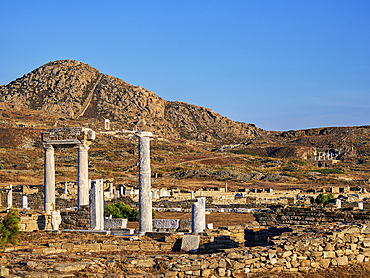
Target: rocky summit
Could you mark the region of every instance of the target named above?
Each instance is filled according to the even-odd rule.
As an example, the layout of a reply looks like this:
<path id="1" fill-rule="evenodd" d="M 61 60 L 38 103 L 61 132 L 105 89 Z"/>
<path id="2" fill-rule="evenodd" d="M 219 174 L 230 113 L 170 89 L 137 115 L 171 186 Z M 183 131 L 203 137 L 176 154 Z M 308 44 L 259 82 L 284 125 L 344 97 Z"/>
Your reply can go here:
<path id="1" fill-rule="evenodd" d="M 122 80 L 102 73 L 98 70 L 86 64 L 72 60 L 60 60 L 54 62 L 50 62 L 38 68 L 6 85 L 0 86 L 0 102 L 19 107 L 25 107 L 46 112 L 59 117 L 73 119 L 94 118 L 101 119 L 106 118 L 121 124 L 122 128 L 130 129 L 139 128 L 154 132 L 155 134 L 172 138 L 182 138 L 212 142 L 240 142 L 257 137 L 268 132 L 251 124 L 235 122 L 207 108 L 197 106 L 182 102 L 173 102 L 164 100 L 152 92 L 139 86 L 130 85 Z"/>

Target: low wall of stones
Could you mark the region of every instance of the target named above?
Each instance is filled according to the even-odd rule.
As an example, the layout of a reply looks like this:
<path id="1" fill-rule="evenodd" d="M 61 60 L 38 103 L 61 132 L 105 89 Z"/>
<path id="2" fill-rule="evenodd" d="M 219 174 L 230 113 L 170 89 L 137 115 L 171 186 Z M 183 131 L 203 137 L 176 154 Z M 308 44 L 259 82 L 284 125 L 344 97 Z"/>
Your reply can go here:
<path id="1" fill-rule="evenodd" d="M 343 210 L 332 207 L 311 206 L 309 207 L 290 207 L 270 209 L 265 211 L 260 211 L 253 214 L 257 222 L 262 226 L 292 225 L 312 225 L 339 222 L 353 223 L 356 222 L 370 222 L 370 215 L 368 210 L 355 210 L 351 209 Z"/>
<path id="2" fill-rule="evenodd" d="M 216 275 L 220 277 L 229 276 L 235 277 L 244 275 L 247 273 L 255 273 L 268 270 L 275 272 L 285 271 L 290 272 L 306 271 L 337 266 L 361 263 L 370 259 L 370 225 L 350 227 L 336 227 L 337 230 L 327 231 L 319 233 L 312 233 L 313 238 L 292 238 L 273 246 L 230 249 L 218 254 L 192 256 L 179 258 L 175 261 L 170 261 L 170 258 L 163 256 L 160 262 L 156 262 L 154 256 L 146 256 L 144 260 L 151 262 L 151 268 L 162 266 L 166 266 L 167 270 L 165 273 L 166 277 L 183 277 L 183 275 L 188 275 L 208 277 L 212 275 Z M 136 260 L 125 260 L 125 267 L 130 268 L 144 264 Z"/>
<path id="3" fill-rule="evenodd" d="M 90 229 L 90 215 L 89 206 L 80 206 L 82 207 L 78 210 L 72 211 L 62 211 L 61 214 L 62 221 L 60 227 L 59 225 L 59 229 L 88 230 Z"/>
<path id="4" fill-rule="evenodd" d="M 307 271 L 335 266 L 344 266 L 369 261 L 370 257 L 370 225 L 355 225 L 350 226 L 334 225 L 330 228 L 319 227 L 310 229 L 306 231 L 294 230 L 288 235 L 271 239 L 274 245 L 268 246 L 243 247 L 235 248 L 227 242 L 224 246 L 230 247 L 218 253 L 199 254 L 165 253 L 169 251 L 177 251 L 182 241 L 174 234 L 165 236 L 157 240 L 129 240 L 122 237 L 107 237 L 103 240 L 86 242 L 77 241 L 66 243 L 60 242 L 37 246 L 18 246 L 7 248 L 5 252 L 23 251 L 35 254 L 41 254 L 95 252 L 116 252 L 121 255 L 118 259 L 122 266 L 123 270 L 120 277 L 132 277 L 136 273 L 144 276 L 154 273 L 164 275 L 164 277 L 183 277 L 189 275 L 207 277 L 214 275 L 218 277 L 236 277 L 251 273 L 269 270 L 273 272 L 280 272 L 284 271 L 291 272 Z M 232 227 L 225 227 L 215 231 L 205 231 L 201 236 L 201 242 L 215 242 L 217 233 L 232 241 L 235 232 L 242 231 L 242 228 Z M 138 255 L 129 255 L 133 251 L 145 251 Z M 234 238 L 233 241 L 244 240 L 241 238 Z M 121 251 L 129 251 L 126 255 Z M 163 252 L 161 256 L 158 256 L 158 252 Z M 230 235 L 223 234 L 226 230 Z M 201 244 L 200 250 L 205 245 Z M 211 235 L 215 236 L 212 240 Z"/>
<path id="5" fill-rule="evenodd" d="M 25 214 L 21 214 L 19 218 L 20 218 L 19 226 L 21 231 L 26 231 L 26 232 L 30 231 L 41 230 L 51 230 L 51 216 L 49 215 L 34 213 L 23 213 Z"/>
<path id="6" fill-rule="evenodd" d="M 243 247 L 245 244 L 245 238 L 244 227 L 240 226 L 229 226 L 227 227 L 221 227 L 218 229 L 208 229 L 204 231 L 204 232 L 200 234 L 200 239 L 199 252 L 204 253 L 211 253 L 216 252 L 222 250 L 240 247 Z"/>

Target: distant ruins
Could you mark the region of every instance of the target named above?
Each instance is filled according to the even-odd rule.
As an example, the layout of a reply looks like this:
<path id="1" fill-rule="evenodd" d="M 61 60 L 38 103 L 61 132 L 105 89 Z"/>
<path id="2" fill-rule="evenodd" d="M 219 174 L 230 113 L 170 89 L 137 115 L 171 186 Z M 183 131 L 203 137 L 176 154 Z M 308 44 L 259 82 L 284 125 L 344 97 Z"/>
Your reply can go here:
<path id="1" fill-rule="evenodd" d="M 33 261 L 38 261 L 40 254 L 55 256 L 65 253 L 82 255 L 83 261 L 54 264 L 52 269 L 67 276 L 82 270 L 86 273 L 95 267 L 96 253 L 105 252 L 119 258 L 120 264 L 101 259 L 98 263 L 106 268 L 97 270 L 105 274 L 111 271 L 134 277 L 136 268 L 139 272 L 136 277 L 157 273 L 163 277 L 235 277 L 257 273 L 262 270 L 297 272 L 370 261 L 370 213 L 370 196 L 365 187 L 333 187 L 329 190 L 279 190 L 255 188 L 251 189 L 242 188 L 235 192 L 228 190 L 228 186 L 202 189 L 196 191 L 181 189 L 151 188 L 150 144 L 151 132 L 126 131 L 134 134 L 138 141 L 138 165 L 139 171 L 138 184 L 130 185 L 118 184 L 100 179 L 90 182 L 88 175 L 88 150 L 95 137 L 95 132 L 88 128 L 54 128 L 42 133 L 42 140 L 45 153 L 44 188 L 28 185 L 12 186 L 0 192 L 2 205 L 6 204 L 7 209 L 14 207 L 20 208 L 21 217 L 20 228 L 27 232 L 46 231 L 48 242 L 16 247 L 6 253 L 22 251 Z M 78 152 L 78 182 L 55 182 L 54 148 L 76 148 Z M 127 228 L 127 219 L 114 219 L 104 216 L 104 204 L 122 201 L 139 210 L 139 229 Z M 213 223 L 207 223 L 207 215 L 212 213 L 223 213 L 225 217 L 231 217 L 232 213 L 250 214 L 255 220 L 235 226 L 213 228 Z M 191 213 L 191 219 L 152 219 L 152 210 L 161 211 Z M 325 206 L 314 204 L 318 193 L 333 194 L 334 199 Z M 336 160 L 332 153 L 318 153 L 315 160 L 319 162 Z M 66 237 L 49 242 L 57 230 L 61 230 Z M 10 273 L 8 267 L 0 266 L 2 276 Z M 167 255 L 169 251 L 183 253 Z M 161 261 L 157 260 L 156 254 L 161 254 Z M 132 250 L 146 255 L 132 254 Z M 110 130 L 109 123 L 104 130 Z"/>

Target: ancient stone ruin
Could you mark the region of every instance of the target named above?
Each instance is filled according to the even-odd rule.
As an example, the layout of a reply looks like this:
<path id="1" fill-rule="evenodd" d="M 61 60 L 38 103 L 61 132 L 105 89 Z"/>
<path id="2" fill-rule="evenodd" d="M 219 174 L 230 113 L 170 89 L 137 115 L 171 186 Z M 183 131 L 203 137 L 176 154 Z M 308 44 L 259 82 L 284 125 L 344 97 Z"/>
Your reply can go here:
<path id="1" fill-rule="evenodd" d="M 256 189 L 242 189 L 238 192 L 229 191 L 226 187 L 200 189 L 196 191 L 179 189 L 151 189 L 150 146 L 151 132 L 133 132 L 138 139 L 139 159 L 138 164 L 139 174 L 137 187 L 130 187 L 100 179 L 90 182 L 88 178 L 88 149 L 95 137 L 95 132 L 87 128 L 60 128 L 48 130 L 41 135 L 45 151 L 44 214 L 30 212 L 27 197 L 31 200 L 30 205 L 34 206 L 33 198 L 40 196 L 38 189 L 30 186 L 10 186 L 4 193 L 7 208 L 22 205 L 20 226 L 24 231 L 41 234 L 46 233 L 44 238 L 36 243 L 22 241 L 20 245 L 8 248 L 0 262 L 1 275 L 9 274 L 8 264 L 14 273 L 20 274 L 38 269 L 37 277 L 48 277 L 49 273 L 70 277 L 74 275 L 86 275 L 94 277 L 105 277 L 114 273 L 118 277 L 140 277 L 156 275 L 160 277 L 240 277 L 266 270 L 273 272 L 302 272 L 331 267 L 362 263 L 370 260 L 370 220 L 368 194 L 365 190 L 347 187 L 330 189 L 336 198 L 326 206 L 315 204 L 314 197 L 319 191 Z M 77 183 L 72 186 L 68 182 L 55 183 L 54 148 L 78 148 L 78 172 Z M 127 219 L 112 219 L 104 217 L 104 204 L 108 202 L 125 201 L 139 209 L 139 230 L 127 228 Z M 212 223 L 206 223 L 206 214 L 215 213 L 252 214 L 254 221 L 234 226 L 213 228 Z M 66 204 L 61 208 L 56 208 L 55 193 L 57 188 L 62 194 L 70 194 L 74 189 L 78 197 L 76 209 Z M 152 219 L 152 208 L 158 211 L 191 213 L 191 219 Z M 42 262 L 43 267 L 39 267 L 40 256 L 50 256 Z M 24 264 L 20 263 L 18 257 L 29 259 Z M 73 261 L 62 261 L 69 256 L 73 257 Z M 100 259 L 99 253 L 105 254 Z"/>
<path id="2" fill-rule="evenodd" d="M 55 210 L 55 176 L 54 153 L 54 148 L 76 148 L 78 151 L 78 207 L 89 204 L 88 191 L 89 191 L 88 174 L 88 151 L 91 141 L 95 139 L 95 133 L 92 129 L 81 127 L 83 128 L 60 128 L 50 129 L 42 133 L 42 140 L 45 153 L 44 180 L 44 209 L 46 214 L 51 214 L 51 212 Z"/>

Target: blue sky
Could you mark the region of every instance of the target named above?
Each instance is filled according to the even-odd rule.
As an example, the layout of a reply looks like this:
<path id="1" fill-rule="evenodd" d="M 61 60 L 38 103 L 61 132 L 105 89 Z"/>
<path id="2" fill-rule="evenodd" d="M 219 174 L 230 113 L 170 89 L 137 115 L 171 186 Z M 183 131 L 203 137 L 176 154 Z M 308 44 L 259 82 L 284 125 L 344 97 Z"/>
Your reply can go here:
<path id="1" fill-rule="evenodd" d="M 200 1 L 108 1 L 15 1 L 2 1 L 2 14 L 0 18 L 0 84 L 6 84 L 17 78 L 50 61 L 68 58 L 86 63 L 106 74 L 120 78 L 133 85 L 140 85 L 167 100 L 180 101 L 207 107 L 235 121 L 251 123 L 269 130 L 286 130 L 330 126 L 370 125 L 370 1 L 347 0 L 321 1 L 247 1 Z"/>

